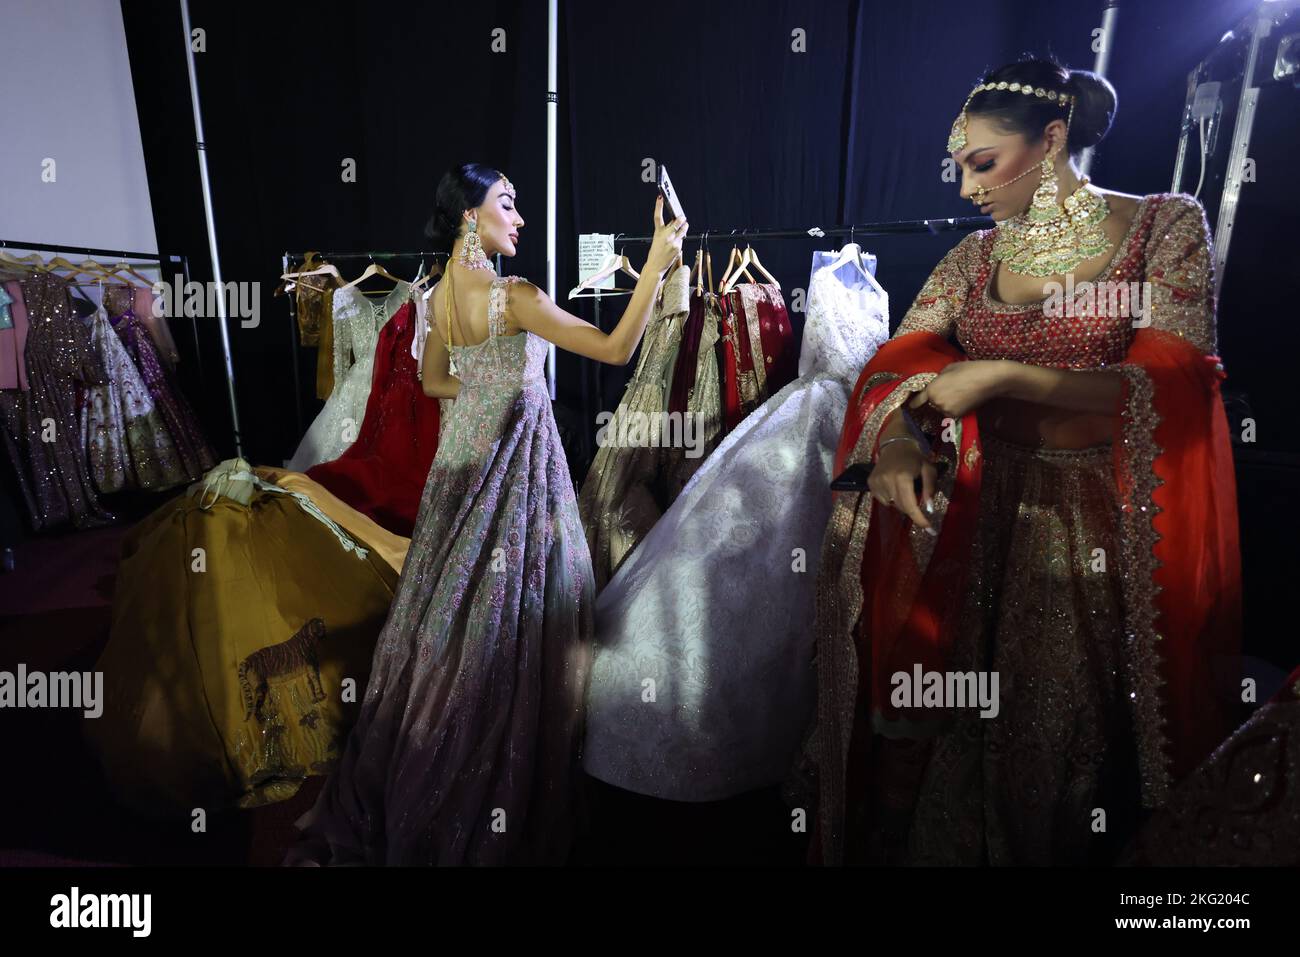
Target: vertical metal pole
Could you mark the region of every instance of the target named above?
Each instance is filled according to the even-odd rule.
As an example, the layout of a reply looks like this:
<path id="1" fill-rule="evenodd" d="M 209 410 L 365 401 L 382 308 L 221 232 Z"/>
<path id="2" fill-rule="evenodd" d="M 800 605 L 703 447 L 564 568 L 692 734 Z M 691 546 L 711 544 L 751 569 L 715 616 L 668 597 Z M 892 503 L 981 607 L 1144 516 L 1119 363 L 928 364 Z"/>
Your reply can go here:
<path id="1" fill-rule="evenodd" d="M 1180 126 L 1180 135 L 1171 187 L 1170 192 L 1180 192 L 1186 158 L 1189 139 L 1194 124 L 1192 118 L 1192 110 L 1199 78 L 1203 66 L 1199 63 L 1188 75 L 1186 100 Z"/>
<path id="2" fill-rule="evenodd" d="M 1092 71 L 1104 77 L 1107 73 L 1114 41 L 1118 11 L 1118 0 L 1106 0 L 1103 10 L 1100 42 Z M 1081 155 L 1079 166 L 1081 175 L 1087 175 L 1090 170 L 1094 152 L 1094 147 L 1087 147 Z"/>
<path id="3" fill-rule="evenodd" d="M 288 291 L 286 294 L 288 298 L 289 308 L 294 401 L 296 428 L 298 438 L 303 434 L 301 387 L 299 368 L 300 360 L 299 339 L 296 318 L 296 291 Z M 290 273 L 291 263 L 289 254 L 286 250 L 282 259 L 282 274 Z"/>
<path id="4" fill-rule="evenodd" d="M 1213 235 L 1214 271 L 1214 294 L 1218 299 L 1243 181 L 1244 171 L 1260 89 L 1254 84 L 1259 51 L 1263 39 L 1270 33 L 1272 25 L 1271 3 L 1263 2 L 1255 18 L 1243 75 L 1236 123 L 1226 171 L 1217 225 Z"/>
<path id="5" fill-rule="evenodd" d="M 547 97 L 547 154 L 546 187 L 547 196 L 546 277 L 548 293 L 553 301 L 557 300 L 556 272 L 557 202 L 556 192 L 557 176 L 558 58 L 558 0 L 548 0 L 548 64 Z M 552 343 L 548 348 L 546 367 L 550 398 L 554 401 L 556 397 L 556 346 Z"/>
<path id="6" fill-rule="evenodd" d="M 202 348 L 198 331 L 197 317 L 191 316 L 191 324 L 192 336 L 195 346 L 195 359 L 201 389 L 204 384 L 204 365 L 202 359 Z M 187 256 L 182 256 L 180 260 L 183 272 L 183 281 L 180 289 L 175 291 L 174 302 L 182 301 L 185 294 L 185 288 L 191 277 Z M 164 317 L 165 322 L 171 317 Z"/>
<path id="7" fill-rule="evenodd" d="M 219 257 L 204 134 L 200 106 L 196 66 L 192 44 L 192 31 L 188 0 L 180 0 L 187 65 L 196 138 L 196 147 L 204 199 L 205 216 L 214 282 L 219 293 L 215 296 L 224 361 L 236 456 L 243 457 L 242 438 L 237 407 L 227 319 L 227 307 Z"/>
<path id="8" fill-rule="evenodd" d="M 597 362 L 583 363 L 592 366 L 592 375 L 594 379 L 594 409 L 587 409 L 588 421 L 594 423 L 598 414 L 603 411 L 603 363 Z M 588 463 L 592 461 L 597 450 L 593 450 L 590 446 L 592 435 L 589 427 L 583 430 L 584 442 L 584 449 Z M 593 317 L 595 326 L 603 331 L 601 324 L 600 311 L 601 292 L 596 288 L 593 302 L 594 312 Z"/>

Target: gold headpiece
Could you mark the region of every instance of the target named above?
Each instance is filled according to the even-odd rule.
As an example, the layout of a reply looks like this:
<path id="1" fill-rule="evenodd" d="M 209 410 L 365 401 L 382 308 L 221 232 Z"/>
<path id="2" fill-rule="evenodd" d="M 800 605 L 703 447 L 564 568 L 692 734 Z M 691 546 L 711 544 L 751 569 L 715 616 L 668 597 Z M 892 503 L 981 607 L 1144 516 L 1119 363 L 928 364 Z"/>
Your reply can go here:
<path id="1" fill-rule="evenodd" d="M 1070 112 L 1067 121 L 1067 131 L 1077 97 L 1068 93 L 1055 91 L 1016 82 L 998 81 L 979 85 L 969 94 L 958 117 L 953 123 L 948 141 L 948 153 L 955 153 L 966 147 L 967 109 L 974 96 L 983 91 L 1000 90 L 1038 96 L 1057 103 L 1062 106 L 1069 104 Z"/>
<path id="2" fill-rule="evenodd" d="M 502 173 L 502 181 L 504 182 L 505 190 L 511 197 L 512 199 L 517 196 L 514 186 L 506 176 Z"/>

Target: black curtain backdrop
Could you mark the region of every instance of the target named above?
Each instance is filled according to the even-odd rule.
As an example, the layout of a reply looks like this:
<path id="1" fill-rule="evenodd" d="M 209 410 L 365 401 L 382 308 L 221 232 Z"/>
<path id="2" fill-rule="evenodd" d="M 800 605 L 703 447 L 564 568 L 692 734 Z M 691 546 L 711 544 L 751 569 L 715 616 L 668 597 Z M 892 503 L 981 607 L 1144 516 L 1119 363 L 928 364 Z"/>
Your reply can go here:
<path id="1" fill-rule="evenodd" d="M 667 162 L 694 231 L 794 227 L 969 215 L 974 210 L 942 176 L 948 126 L 982 72 L 1026 53 L 1055 54 L 1073 68 L 1091 68 L 1103 3 L 1008 0 L 881 3 L 870 0 L 661 2 L 652 6 L 599 0 L 561 0 L 560 13 L 557 299 L 590 320 L 591 303 L 563 299 L 576 280 L 578 232 L 649 234 L 654 190 L 641 176 L 649 163 Z M 191 0 L 193 25 L 206 31 L 206 49 L 197 58 L 224 280 L 262 283 L 260 326 L 230 328 L 246 455 L 256 463 L 278 463 L 289 455 L 320 404 L 312 396 L 315 350 L 303 350 L 298 366 L 304 420 L 296 421 L 290 321 L 286 299 L 273 297 L 283 252 L 420 249 L 438 178 L 454 161 L 475 160 L 501 167 L 517 187 L 524 226 L 519 254 L 505 269 L 545 286 L 546 3 L 263 3 Z M 1109 76 L 1119 91 L 1118 120 L 1094 161 L 1092 178 L 1103 187 L 1139 194 L 1169 190 L 1188 72 L 1257 0 L 1131 0 L 1121 5 Z M 196 279 L 210 278 L 178 4 L 170 0 L 122 0 L 160 247 L 188 253 Z M 1271 560 L 1294 470 L 1242 478 L 1247 582 L 1267 599 L 1282 594 L 1297 562 Z M 1282 362 L 1295 353 L 1294 321 L 1286 325 L 1289 342 L 1256 334 L 1249 317 L 1220 311 L 1224 353 L 1234 385 L 1284 404 Z M 961 237 L 950 233 L 870 239 L 896 324 L 938 258 Z M 225 455 L 233 452 L 213 321 L 202 323 L 202 362 L 185 357 L 209 432 Z M 839 239 L 754 242 L 786 292 L 797 333 L 812 250 L 837 247 Z M 583 363 L 560 352 L 557 384 L 562 405 L 580 405 Z M 630 367 L 605 370 L 604 405 L 612 407 Z M 731 244 L 720 236 L 709 243 L 719 276 Z M 341 181 L 344 158 L 357 160 L 357 183 Z M 605 329 L 621 314 L 622 299 L 601 316 Z M 648 247 L 632 244 L 626 250 L 638 267 Z M 344 264 L 344 276 L 358 275 L 365 262 Z M 579 421 L 594 432 L 594 407 Z M 493 52 L 494 31 L 504 38 L 505 50 Z M 417 262 L 400 264 L 409 280 Z"/>
<path id="2" fill-rule="evenodd" d="M 577 232 L 649 233 L 653 192 L 642 171 L 667 162 L 694 230 L 793 227 L 972 214 L 942 173 L 947 128 L 980 72 L 1028 52 L 1055 54 L 1074 67 L 1091 67 L 1101 3 L 986 2 L 893 3 L 847 0 L 690 3 L 668 0 L 654 9 L 604 0 L 564 0 L 561 5 L 557 282 L 561 298 L 576 280 Z M 289 313 L 285 296 L 272 298 L 283 252 L 420 249 L 437 178 L 462 157 L 498 165 L 516 183 L 524 226 L 519 254 L 506 268 L 544 285 L 546 6 L 544 2 L 263 4 L 191 0 L 192 25 L 205 31 L 206 50 L 196 56 L 224 280 L 261 283 L 260 325 L 230 328 L 246 453 L 256 461 L 277 462 L 289 454 L 319 405 L 312 396 L 314 351 L 301 352 L 298 385 L 304 421 L 296 421 Z M 1123 4 L 1110 76 L 1121 94 L 1117 123 L 1094 163 L 1093 178 L 1108 188 L 1140 193 L 1169 189 L 1186 73 L 1254 0 L 1150 0 Z M 210 278 L 178 4 L 169 0 L 122 0 L 160 246 L 187 252 L 196 279 Z M 896 323 L 933 265 L 960 236 L 944 234 L 869 239 Z M 787 291 L 797 332 L 812 251 L 839 243 L 812 239 L 758 242 L 756 248 Z M 231 450 L 214 322 L 201 328 L 202 362 L 190 363 L 210 430 L 226 452 Z M 567 405 L 580 403 L 582 362 L 559 354 L 558 397 Z M 610 404 L 629 369 L 604 370 Z M 732 244 L 710 239 L 717 274 Z M 357 182 L 341 179 L 344 158 L 356 160 Z M 606 328 L 622 310 L 616 299 L 601 318 Z M 638 266 L 647 247 L 632 243 L 626 250 Z M 589 301 L 572 307 L 590 320 Z M 399 264 L 411 279 L 419 262 Z M 493 52 L 494 30 L 506 48 Z"/>

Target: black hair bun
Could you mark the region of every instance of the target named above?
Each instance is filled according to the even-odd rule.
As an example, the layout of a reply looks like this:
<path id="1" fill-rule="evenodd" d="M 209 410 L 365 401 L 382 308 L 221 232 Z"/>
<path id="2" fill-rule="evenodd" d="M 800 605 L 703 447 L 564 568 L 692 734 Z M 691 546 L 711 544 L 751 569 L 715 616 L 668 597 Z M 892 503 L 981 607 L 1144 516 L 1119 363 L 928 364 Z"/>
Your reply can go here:
<path id="1" fill-rule="evenodd" d="M 1111 128 L 1117 107 L 1117 97 L 1115 89 L 1105 77 L 1087 70 L 1070 70 L 1067 90 L 1077 96 L 1070 128 L 1068 148 L 1071 153 L 1094 146 L 1101 142 Z"/>
<path id="2" fill-rule="evenodd" d="M 424 233 L 429 240 L 432 251 L 450 254 L 459 232 L 459 223 L 450 211 L 439 205 L 429 220 L 425 228 Z"/>

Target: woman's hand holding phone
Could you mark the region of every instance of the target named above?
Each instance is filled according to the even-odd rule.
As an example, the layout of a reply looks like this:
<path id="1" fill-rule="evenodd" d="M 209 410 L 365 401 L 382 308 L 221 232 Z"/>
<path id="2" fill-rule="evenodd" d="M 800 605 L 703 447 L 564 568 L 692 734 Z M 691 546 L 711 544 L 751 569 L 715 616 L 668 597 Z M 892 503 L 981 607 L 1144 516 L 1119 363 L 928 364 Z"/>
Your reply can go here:
<path id="1" fill-rule="evenodd" d="M 663 218 L 664 202 L 662 195 L 657 195 L 653 215 L 654 233 L 644 270 L 654 270 L 658 277 L 662 278 L 679 258 L 684 239 L 688 231 L 688 221 L 684 220 L 679 222 L 675 220 L 665 223 Z"/>

